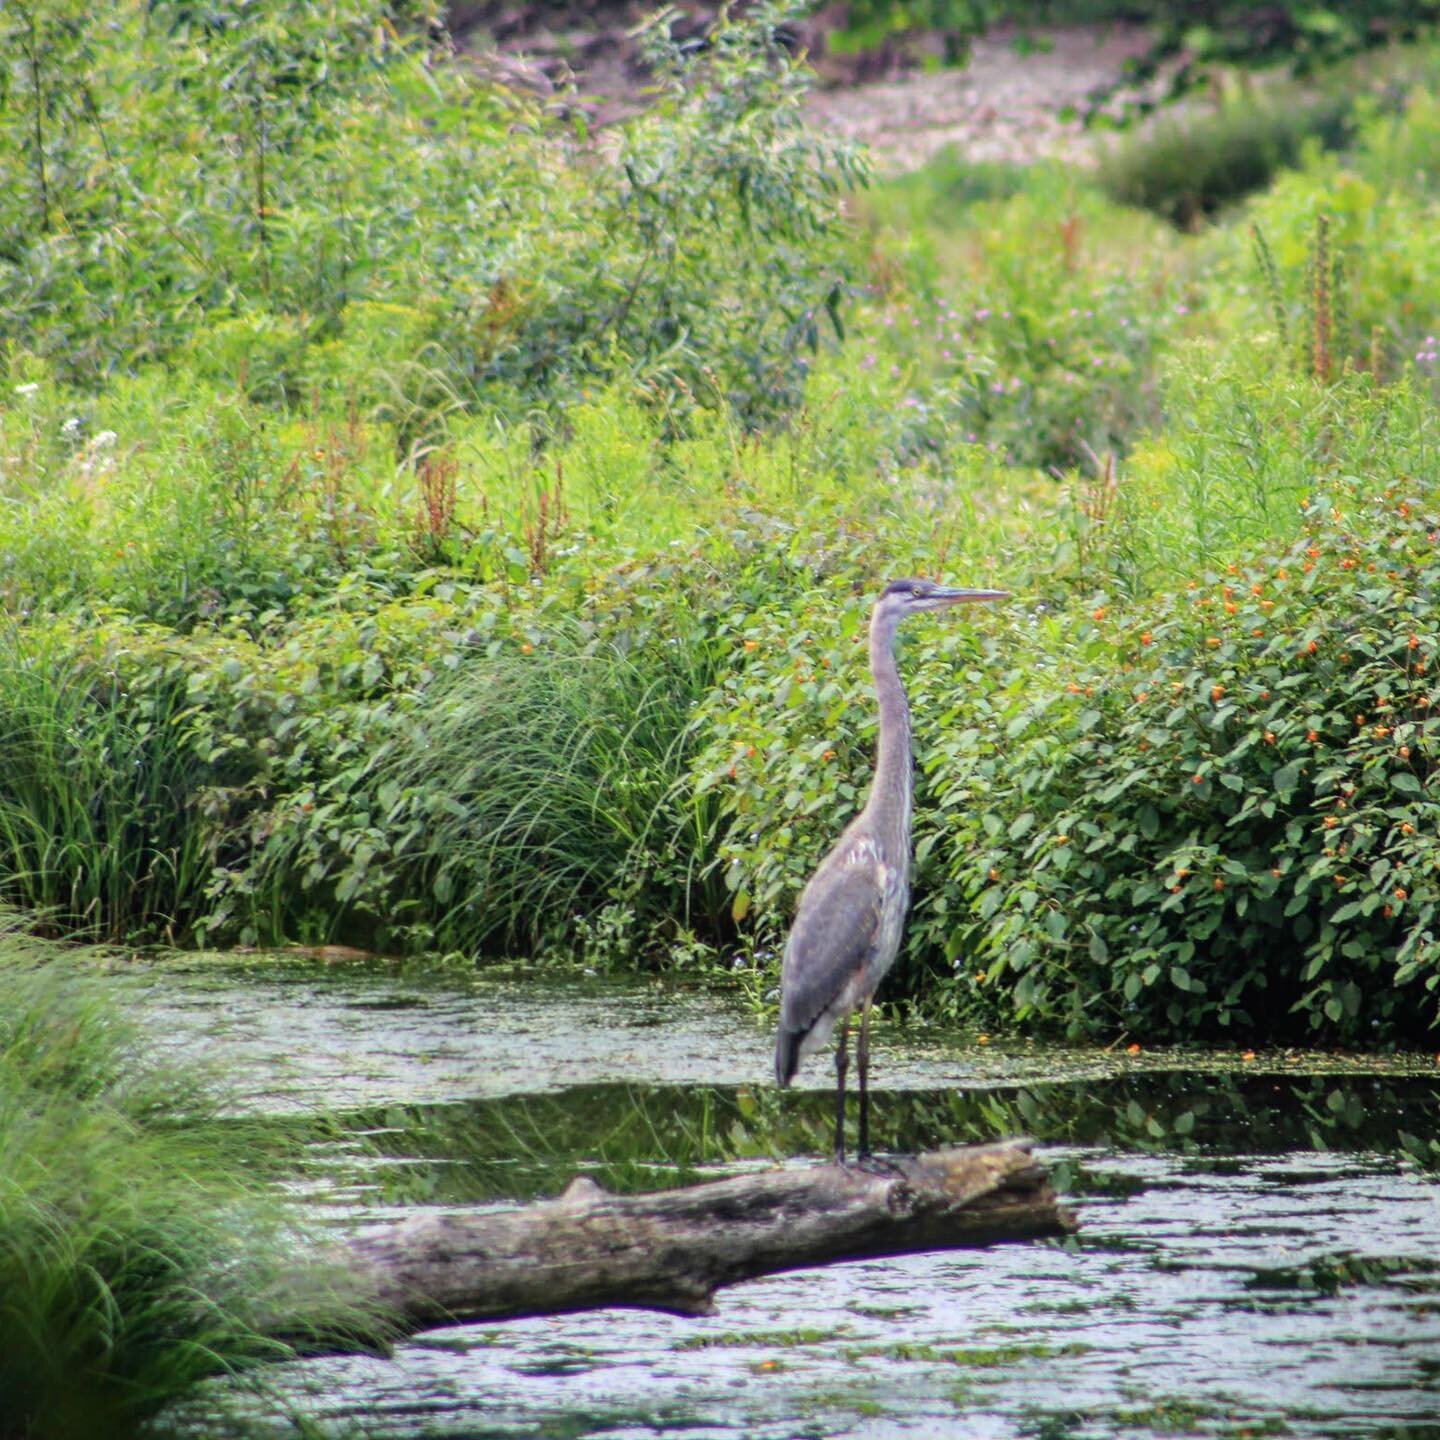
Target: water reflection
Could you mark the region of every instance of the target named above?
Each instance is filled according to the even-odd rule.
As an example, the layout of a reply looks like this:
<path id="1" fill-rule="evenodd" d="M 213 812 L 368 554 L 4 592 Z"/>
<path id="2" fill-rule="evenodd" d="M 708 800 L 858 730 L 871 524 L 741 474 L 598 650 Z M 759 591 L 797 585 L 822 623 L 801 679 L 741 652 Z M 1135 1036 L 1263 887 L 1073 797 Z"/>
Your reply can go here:
<path id="1" fill-rule="evenodd" d="M 579 1172 L 610 1188 L 629 1191 L 685 1182 L 739 1164 L 828 1152 L 834 1120 L 830 1097 L 822 1092 L 782 1093 L 742 1087 L 601 1084 L 578 1086 L 559 1094 L 525 1095 L 432 1105 L 392 1105 L 337 1117 L 349 1150 L 328 1153 L 324 1165 L 341 1184 L 336 1196 L 352 1203 L 362 1193 L 380 1205 L 480 1203 L 555 1194 Z M 1150 1073 L 1092 1082 L 884 1093 L 872 1110 L 877 1148 L 907 1152 L 1016 1134 L 1074 1146 L 1211 1158 L 1222 1171 L 1227 1157 L 1299 1151 L 1405 1153 L 1407 1141 L 1431 1132 L 1440 1109 L 1440 1080 Z M 1062 1186 L 1082 1196 L 1107 1183 L 1067 1164 L 1058 1175 Z"/>

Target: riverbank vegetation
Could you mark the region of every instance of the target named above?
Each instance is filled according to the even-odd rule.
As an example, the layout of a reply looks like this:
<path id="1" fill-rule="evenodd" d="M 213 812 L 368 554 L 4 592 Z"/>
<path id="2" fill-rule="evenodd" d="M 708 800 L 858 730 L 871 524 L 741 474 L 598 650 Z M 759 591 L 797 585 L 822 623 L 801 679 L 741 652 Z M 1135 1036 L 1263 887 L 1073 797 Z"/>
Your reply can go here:
<path id="1" fill-rule="evenodd" d="M 295 1276 L 296 1215 L 265 1188 L 282 1173 L 282 1146 L 272 1138 L 257 1148 L 254 1126 L 219 1116 L 221 1094 L 211 1079 L 155 1059 L 150 1043 L 114 1015 L 113 995 L 93 977 L 77 975 L 76 954 L 28 938 L 0 916 L 0 1334 L 0 1434 L 74 1440 L 101 1433 L 127 1437 L 207 1376 L 232 1375 L 294 1355 L 293 1347 L 271 1337 L 284 1281 Z M 325 1292 L 326 1277 L 316 1272 L 314 1292 L 291 1303 L 295 1339 L 376 1325 Z"/>
<path id="2" fill-rule="evenodd" d="M 350 0 L 320 9 L 128 7 L 100 31 L 60 5 L 34 8 L 4 100 L 0 214 L 0 897 L 54 935 L 142 942 L 343 941 L 391 951 L 530 952 L 590 964 L 737 972 L 763 996 L 797 888 L 865 791 L 873 732 L 862 649 L 867 596 L 887 577 L 918 570 L 1014 590 L 1012 606 L 907 636 L 920 764 L 916 909 L 894 994 L 960 1021 L 1103 1038 L 1260 1037 L 1389 1044 L 1426 1039 L 1439 1015 L 1436 609 L 1440 103 L 1426 83 L 1355 107 L 1339 150 L 1306 149 L 1268 190 L 1193 235 L 1119 204 L 1074 170 L 975 170 L 954 158 L 869 190 L 862 158 L 802 128 L 803 73 L 759 16 L 697 52 L 653 36 L 658 105 L 595 139 L 572 111 L 506 95 L 443 52 L 421 12 Z"/>

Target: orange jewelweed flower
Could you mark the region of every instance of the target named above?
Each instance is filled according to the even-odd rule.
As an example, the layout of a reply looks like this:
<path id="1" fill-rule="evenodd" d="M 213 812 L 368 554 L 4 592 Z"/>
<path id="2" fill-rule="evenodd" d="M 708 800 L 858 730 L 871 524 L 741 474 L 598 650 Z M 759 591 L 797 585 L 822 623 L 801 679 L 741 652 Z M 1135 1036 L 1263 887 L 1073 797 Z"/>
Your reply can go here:
<path id="1" fill-rule="evenodd" d="M 1144 646 L 1151 645 L 1153 638 L 1152 632 L 1143 632 L 1140 638 L 1140 643 Z"/>
<path id="2" fill-rule="evenodd" d="M 1252 1050 L 1243 1052 L 1242 1057 L 1242 1061 L 1249 1062 L 1253 1062 L 1256 1058 L 1256 1053 Z"/>
<path id="3" fill-rule="evenodd" d="M 1402 887 L 1397 887 L 1394 891 L 1394 895 L 1397 900 L 1404 901 L 1407 897 L 1407 891 Z"/>
<path id="4" fill-rule="evenodd" d="M 1225 887 L 1225 882 L 1221 877 L 1216 877 L 1213 883 L 1213 887 L 1215 891 L 1223 891 Z"/>
<path id="5" fill-rule="evenodd" d="M 1220 647 L 1221 641 L 1219 637 L 1209 637 L 1206 642 L 1211 649 Z"/>
<path id="6" fill-rule="evenodd" d="M 533 645 L 528 642 L 523 642 L 520 648 L 522 653 L 528 655 L 533 653 Z"/>
<path id="7" fill-rule="evenodd" d="M 1276 742 L 1276 737 L 1275 732 L 1267 730 L 1264 734 L 1264 742 L 1273 746 Z"/>
<path id="8" fill-rule="evenodd" d="M 758 642 L 747 638 L 743 643 L 743 647 L 745 651 L 755 651 L 758 647 Z"/>
<path id="9" fill-rule="evenodd" d="M 1203 774 L 1196 773 L 1192 778 L 1192 783 L 1199 785 L 1205 782 Z"/>
<path id="10" fill-rule="evenodd" d="M 1133 1056 L 1141 1053 L 1143 1047 L 1138 1043 L 1132 1043 L 1126 1048 L 1126 1053 Z"/>
<path id="11" fill-rule="evenodd" d="M 1103 621 L 1106 616 L 1106 607 L 1101 606 L 1092 611 L 1092 618 L 1097 621 Z"/>
<path id="12" fill-rule="evenodd" d="M 1312 654 L 1317 653 L 1318 645 L 1316 641 L 1310 640 L 1305 648 L 1305 653 Z"/>
<path id="13" fill-rule="evenodd" d="M 1307 740 L 1311 743 L 1318 743 L 1320 739 L 1319 733 L 1313 729 L 1307 730 Z"/>

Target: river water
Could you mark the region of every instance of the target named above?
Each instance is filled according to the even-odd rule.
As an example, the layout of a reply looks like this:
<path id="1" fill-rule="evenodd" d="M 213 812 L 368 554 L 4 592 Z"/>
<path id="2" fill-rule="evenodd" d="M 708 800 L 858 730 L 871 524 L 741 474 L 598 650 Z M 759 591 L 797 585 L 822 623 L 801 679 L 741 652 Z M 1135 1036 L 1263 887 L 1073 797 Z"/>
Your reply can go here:
<path id="1" fill-rule="evenodd" d="M 1379 1062 L 1304 1055 L 1119 1054 L 982 1046 L 965 1037 L 882 1030 L 876 1049 L 876 1144 L 903 1150 L 1024 1132 L 1036 1137 L 1082 1222 L 1073 1240 L 850 1264 L 759 1281 L 721 1292 L 715 1316 L 695 1320 L 622 1310 L 429 1332 L 391 1356 L 312 1360 L 270 1370 L 263 1392 L 209 1427 L 277 1437 L 841 1437 L 1353 1436 L 1440 1440 L 1440 1183 L 1413 1155 L 1433 1157 L 1440 1078 L 1429 1056 Z M 768 1082 L 770 1038 L 745 1010 L 722 999 L 647 986 L 212 960 L 135 977 L 156 1033 L 175 1055 L 218 1057 L 237 1085 L 232 1105 L 308 1142 L 303 1199 L 338 1224 L 409 1212 L 414 1206 L 481 1207 L 553 1193 L 579 1172 L 617 1189 L 646 1188 L 826 1151 L 831 1069 L 812 1061 L 800 1090 L 781 1096 Z"/>

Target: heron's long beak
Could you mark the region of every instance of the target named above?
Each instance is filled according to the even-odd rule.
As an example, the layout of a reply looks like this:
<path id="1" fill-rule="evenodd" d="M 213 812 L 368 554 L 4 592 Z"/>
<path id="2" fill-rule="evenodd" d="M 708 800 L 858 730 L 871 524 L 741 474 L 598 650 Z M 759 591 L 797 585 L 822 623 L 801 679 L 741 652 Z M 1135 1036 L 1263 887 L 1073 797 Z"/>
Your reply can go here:
<path id="1" fill-rule="evenodd" d="M 929 598 L 948 604 L 971 602 L 1000 601 L 1010 598 L 1011 593 L 1002 590 L 938 587 L 931 594 Z"/>

